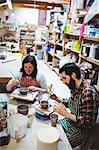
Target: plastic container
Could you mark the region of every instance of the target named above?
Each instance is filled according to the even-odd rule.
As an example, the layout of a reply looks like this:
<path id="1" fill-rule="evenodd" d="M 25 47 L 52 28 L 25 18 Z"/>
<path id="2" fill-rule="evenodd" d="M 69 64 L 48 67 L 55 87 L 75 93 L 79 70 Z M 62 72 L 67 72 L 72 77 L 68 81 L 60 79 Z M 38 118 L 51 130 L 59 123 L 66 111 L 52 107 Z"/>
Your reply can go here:
<path id="1" fill-rule="evenodd" d="M 90 36 L 92 36 L 92 37 L 96 35 L 95 27 L 92 23 L 90 26 Z"/>
<path id="2" fill-rule="evenodd" d="M 70 33 L 70 24 L 66 24 L 65 28 L 64 29 L 64 33 Z"/>
<path id="3" fill-rule="evenodd" d="M 97 45 L 91 45 L 90 48 L 89 57 L 94 58 L 95 58 L 96 51 Z"/>
<path id="4" fill-rule="evenodd" d="M 9 128 L 11 137 L 18 138 L 18 139 L 24 137 L 26 134 L 27 129 L 28 119 L 27 117 L 21 114 L 14 114 L 16 115 L 12 115 L 9 119 Z"/>

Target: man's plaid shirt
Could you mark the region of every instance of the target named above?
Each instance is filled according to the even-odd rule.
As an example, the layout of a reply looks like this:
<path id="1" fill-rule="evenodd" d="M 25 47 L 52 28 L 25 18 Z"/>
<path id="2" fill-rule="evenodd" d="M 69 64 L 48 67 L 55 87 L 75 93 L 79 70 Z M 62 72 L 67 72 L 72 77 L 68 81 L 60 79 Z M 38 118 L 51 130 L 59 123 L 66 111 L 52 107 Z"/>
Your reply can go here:
<path id="1" fill-rule="evenodd" d="M 85 127 L 91 126 L 89 127 L 95 126 L 95 122 L 97 117 L 98 111 L 97 102 L 99 97 L 98 96 L 94 88 L 95 87 L 93 87 L 89 84 L 85 85 L 83 81 L 82 80 L 81 87 L 80 85 L 79 89 L 75 89 L 75 91 L 72 91 L 72 95 L 71 99 L 74 101 L 77 101 L 78 98 L 79 103 L 77 107 L 76 115 L 77 123 L 78 126 L 81 126 L 87 128 Z"/>

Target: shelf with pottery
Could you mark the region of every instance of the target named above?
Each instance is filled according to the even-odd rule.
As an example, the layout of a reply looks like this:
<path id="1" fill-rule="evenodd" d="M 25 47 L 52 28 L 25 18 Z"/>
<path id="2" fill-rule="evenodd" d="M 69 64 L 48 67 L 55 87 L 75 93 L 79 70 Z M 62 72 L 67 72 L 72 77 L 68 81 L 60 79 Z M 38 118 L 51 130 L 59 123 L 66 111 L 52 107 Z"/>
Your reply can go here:
<path id="1" fill-rule="evenodd" d="M 28 45 L 28 44 L 31 45 L 32 45 L 35 39 L 35 30 L 30 30 L 26 29 L 28 30 L 22 29 L 20 32 L 20 43 L 24 43 Z"/>
<path id="2" fill-rule="evenodd" d="M 81 49 L 81 51 L 79 55 L 79 63 L 77 64 L 81 65 L 80 64 L 83 60 L 88 62 L 92 64 L 92 65 L 96 65 L 99 66 L 99 39 L 95 37 L 85 36 L 83 36 L 82 44 Z"/>
<path id="3" fill-rule="evenodd" d="M 64 49 L 68 49 L 72 51 L 73 52 L 79 53 L 80 52 L 81 42 L 79 39 L 79 35 L 71 33 L 65 33 L 64 36 Z"/>
<path id="4" fill-rule="evenodd" d="M 81 46 L 81 41 L 79 39 L 79 35 L 78 34 L 70 33 L 64 33 L 64 44 L 62 52 L 63 54 L 62 55 L 64 56 L 68 54 L 69 51 L 69 53 L 73 53 L 79 57 L 80 50 Z M 67 54 L 65 54 L 66 52 Z"/>
<path id="5" fill-rule="evenodd" d="M 58 44 L 53 42 L 51 42 L 51 45 L 54 47 L 49 50 L 51 51 L 48 51 L 48 55 L 50 55 L 52 58 L 52 70 L 54 68 L 55 58 L 61 59 L 61 55 L 59 54 L 57 54 L 57 48 Z M 62 50 L 62 45 L 61 48 Z M 61 50 L 60 51 L 61 53 Z M 49 57 L 50 56 L 48 56 L 48 57 Z"/>
<path id="6" fill-rule="evenodd" d="M 81 17 L 85 17 L 86 13 L 87 15 L 87 10 L 85 9 L 77 9 L 77 13 L 76 14 L 77 18 Z M 68 16 L 70 19 L 72 17 L 70 12 Z"/>
<path id="7" fill-rule="evenodd" d="M 54 44 L 54 46 L 52 50 L 48 52 L 52 57 L 52 69 L 56 71 L 54 72 L 58 72 L 57 73 L 59 72 L 55 70 L 58 70 L 59 62 L 61 59 L 69 53 L 73 53 L 79 57 L 80 49 L 80 44 L 81 44 L 79 40 L 78 41 L 79 37 L 78 35 L 74 35 L 74 37 L 72 33 L 68 33 L 68 34 L 65 33 L 63 41 L 61 44 L 57 42 L 56 43 L 52 43 L 52 42 L 50 43 Z M 71 39 L 75 40 L 74 45 L 75 46 L 71 46 L 66 49 L 65 50 L 65 46 L 67 42 L 70 38 L 71 41 Z M 57 46 L 59 45 L 60 46 L 60 50 L 58 50 Z M 76 46 L 78 43 L 78 47 Z M 76 40 L 77 38 L 77 42 Z"/>
<path id="8" fill-rule="evenodd" d="M 48 35 L 49 37 L 48 42 L 48 46 L 47 59 L 48 57 L 47 61 L 48 61 L 50 57 L 52 64 L 52 69 L 54 68 L 54 64 L 55 58 L 61 59 L 60 58 L 62 57 L 55 52 L 58 50 L 57 47 L 62 47 L 60 48 L 62 52 L 63 45 L 62 43 L 63 35 L 62 33 L 63 29 L 62 30 L 63 22 L 64 12 L 60 11 L 60 12 L 51 11 L 50 14 L 50 18 L 48 30 Z"/>
<path id="9" fill-rule="evenodd" d="M 81 52 L 74 49 L 70 48 L 69 48 L 69 50 L 75 53 L 79 54 Z"/>
<path id="10" fill-rule="evenodd" d="M 82 59 L 91 63 L 99 66 L 99 60 L 89 57 L 84 56 L 80 54 L 79 57 Z"/>
<path id="11" fill-rule="evenodd" d="M 97 42 L 99 42 L 99 38 L 97 37 L 85 36 L 82 37 L 86 40 Z"/>

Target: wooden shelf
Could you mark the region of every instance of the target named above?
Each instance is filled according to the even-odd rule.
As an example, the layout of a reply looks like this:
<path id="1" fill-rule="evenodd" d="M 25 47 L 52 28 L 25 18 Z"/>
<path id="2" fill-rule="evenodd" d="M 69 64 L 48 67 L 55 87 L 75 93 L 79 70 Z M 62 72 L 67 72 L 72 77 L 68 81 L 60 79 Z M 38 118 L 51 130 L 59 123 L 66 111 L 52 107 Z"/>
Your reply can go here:
<path id="1" fill-rule="evenodd" d="M 59 68 L 55 68 L 57 67 L 53 68 L 53 72 L 54 70 L 55 72 L 59 77 Z"/>
<path id="2" fill-rule="evenodd" d="M 55 53 L 55 55 L 54 56 L 61 60 L 62 58 L 63 57 Z"/>
<path id="3" fill-rule="evenodd" d="M 64 45 L 61 43 L 57 43 L 56 41 L 56 45 L 58 45 L 62 47 Z"/>
<path id="4" fill-rule="evenodd" d="M 33 30 L 25 29 L 21 29 L 20 34 L 20 41 L 21 41 L 28 44 L 32 46 L 35 39 L 35 31 Z M 21 45 L 21 42 L 20 43 Z M 27 46 L 26 45 L 26 47 L 27 47 Z"/>
<path id="5" fill-rule="evenodd" d="M 79 35 L 71 33 L 63 33 L 66 35 L 72 36 L 79 37 Z"/>
<path id="6" fill-rule="evenodd" d="M 49 40 L 48 42 L 53 45 L 56 45 L 55 41 L 51 41 Z"/>
<path id="7" fill-rule="evenodd" d="M 52 62 L 48 62 L 44 61 L 45 63 L 46 64 L 47 64 L 50 69 L 53 70 L 52 66 Z"/>
<path id="8" fill-rule="evenodd" d="M 99 38 L 92 37 L 88 36 L 83 36 L 83 38 L 87 40 L 99 42 Z"/>
<path id="9" fill-rule="evenodd" d="M 54 56 L 53 52 L 49 51 L 48 52 L 53 58 Z"/>
<path id="10" fill-rule="evenodd" d="M 34 39 L 22 38 L 20 39 L 23 40 L 29 41 L 27 40 L 32 41 L 30 40 L 34 41 Z"/>
<path id="11" fill-rule="evenodd" d="M 84 56 L 80 54 L 79 57 L 80 57 L 85 60 L 89 62 L 99 66 L 99 60 L 93 58 L 87 57 Z"/>
<path id="12" fill-rule="evenodd" d="M 69 50 L 75 53 L 79 54 L 81 52 L 76 50 L 75 50 L 71 48 L 69 48 Z"/>

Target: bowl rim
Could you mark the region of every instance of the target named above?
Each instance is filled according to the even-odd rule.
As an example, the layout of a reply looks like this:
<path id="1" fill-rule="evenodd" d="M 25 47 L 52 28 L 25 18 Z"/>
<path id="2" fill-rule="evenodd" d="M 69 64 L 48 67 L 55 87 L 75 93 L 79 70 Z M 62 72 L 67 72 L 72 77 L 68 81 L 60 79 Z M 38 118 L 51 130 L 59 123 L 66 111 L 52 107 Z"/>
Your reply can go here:
<path id="1" fill-rule="evenodd" d="M 24 111 L 29 109 L 29 106 L 25 104 L 21 104 L 17 106 L 17 110 L 19 110 Z M 20 109 L 20 107 L 23 107 L 21 106 L 26 107 L 24 109 Z"/>

